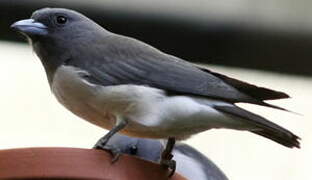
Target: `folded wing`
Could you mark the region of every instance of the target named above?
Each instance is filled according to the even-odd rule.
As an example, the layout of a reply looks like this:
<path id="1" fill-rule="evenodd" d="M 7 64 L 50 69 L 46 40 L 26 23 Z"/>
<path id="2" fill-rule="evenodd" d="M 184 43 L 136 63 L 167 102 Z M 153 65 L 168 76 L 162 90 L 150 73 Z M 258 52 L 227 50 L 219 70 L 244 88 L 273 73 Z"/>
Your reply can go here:
<path id="1" fill-rule="evenodd" d="M 259 87 L 216 73 L 210 71 L 206 69 L 201 69 L 194 65 L 176 57 L 164 53 L 148 45 L 137 40 L 117 35 L 113 35 L 109 37 L 105 37 L 99 45 L 102 46 L 91 50 L 94 57 L 85 57 L 90 60 L 81 62 L 73 61 L 72 65 L 83 66 L 82 69 L 87 68 L 90 74 L 89 80 L 104 86 L 126 84 L 132 84 L 149 86 L 165 90 L 169 94 L 177 94 L 201 96 L 217 99 L 221 99 L 225 101 L 234 103 L 239 102 L 243 102 L 256 104 L 283 109 L 263 102 L 263 100 L 286 98 L 289 96 L 284 93 L 275 91 Z M 76 58 L 80 60 L 85 58 Z"/>

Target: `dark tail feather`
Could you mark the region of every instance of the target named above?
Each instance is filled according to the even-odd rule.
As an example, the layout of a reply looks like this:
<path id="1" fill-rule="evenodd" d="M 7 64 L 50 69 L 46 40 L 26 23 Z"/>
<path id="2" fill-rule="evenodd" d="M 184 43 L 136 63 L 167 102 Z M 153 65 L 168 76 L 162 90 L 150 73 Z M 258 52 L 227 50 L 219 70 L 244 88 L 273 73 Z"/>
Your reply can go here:
<path id="1" fill-rule="evenodd" d="M 256 101 L 258 102 L 254 102 L 254 104 L 268 107 L 284 111 L 298 115 L 300 115 L 302 114 L 289 110 L 279 106 L 270 104 L 262 101 Z"/>
<path id="2" fill-rule="evenodd" d="M 277 109 L 289 112 L 291 112 L 291 111 L 281 107 L 274 105 L 261 101 L 258 101 L 253 103 L 255 104 L 268 107 Z"/>
<path id="3" fill-rule="evenodd" d="M 259 87 L 255 85 L 229 77 L 225 75 L 214 72 L 202 67 L 199 67 L 201 70 L 214 75 L 215 76 L 221 79 L 227 83 L 234 87 L 241 92 L 245 93 L 246 94 L 253 98 L 263 101 L 264 100 L 271 100 L 289 98 L 289 97 L 290 96 L 283 92 L 277 91 L 270 89 L 262 87 Z"/>
<path id="4" fill-rule="evenodd" d="M 259 135 L 270 139 L 278 143 L 288 147 L 290 148 L 297 147 L 295 148 L 300 148 L 300 144 L 298 140 L 299 139 L 300 139 L 299 137 L 293 134 L 291 134 L 279 133 L 273 130 L 267 129 L 263 129 L 265 130 L 255 131 L 250 131 L 252 132 Z"/>
<path id="5" fill-rule="evenodd" d="M 298 141 L 300 138 L 291 132 L 284 128 L 260 116 L 245 110 L 236 106 L 214 106 L 214 108 L 226 114 L 229 114 L 233 116 L 238 117 L 243 120 L 246 120 L 246 124 L 247 123 L 251 125 L 258 129 L 256 130 L 252 130 L 250 131 L 254 133 L 260 135 L 285 146 L 291 148 L 295 147 L 300 148 L 300 142 Z"/>

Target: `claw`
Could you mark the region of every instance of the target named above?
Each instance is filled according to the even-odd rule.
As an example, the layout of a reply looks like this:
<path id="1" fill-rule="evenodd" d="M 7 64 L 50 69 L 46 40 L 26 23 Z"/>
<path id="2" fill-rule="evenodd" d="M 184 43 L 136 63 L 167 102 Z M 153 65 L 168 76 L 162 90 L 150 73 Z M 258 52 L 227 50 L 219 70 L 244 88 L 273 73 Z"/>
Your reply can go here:
<path id="1" fill-rule="evenodd" d="M 118 161 L 121 155 L 121 153 L 116 153 L 115 155 L 114 153 L 111 163 L 113 164 Z"/>
<path id="2" fill-rule="evenodd" d="M 175 172 L 176 168 L 176 161 L 171 159 L 169 160 L 161 160 L 161 164 L 163 167 L 169 169 L 167 168 L 171 169 L 171 170 L 168 176 L 169 178 L 173 176 Z"/>
<path id="3" fill-rule="evenodd" d="M 112 160 L 111 162 L 112 164 L 118 161 L 121 155 L 121 151 L 120 149 L 110 145 L 104 145 L 104 147 L 101 143 L 97 143 L 94 147 L 94 149 L 106 150 L 109 151 L 112 156 Z"/>
<path id="4" fill-rule="evenodd" d="M 95 149 L 101 149 L 104 150 L 102 149 L 106 150 L 105 149 L 109 150 L 109 147 L 106 145 L 109 139 L 105 137 L 104 137 L 99 140 L 97 142 L 93 147 Z"/>
<path id="5" fill-rule="evenodd" d="M 171 137 L 169 137 L 164 151 L 162 152 L 161 157 L 160 163 L 163 167 L 172 169 L 168 177 L 172 177 L 175 172 L 176 168 L 176 162 L 172 159 L 173 157 L 172 153 L 175 143 L 175 138 Z"/>

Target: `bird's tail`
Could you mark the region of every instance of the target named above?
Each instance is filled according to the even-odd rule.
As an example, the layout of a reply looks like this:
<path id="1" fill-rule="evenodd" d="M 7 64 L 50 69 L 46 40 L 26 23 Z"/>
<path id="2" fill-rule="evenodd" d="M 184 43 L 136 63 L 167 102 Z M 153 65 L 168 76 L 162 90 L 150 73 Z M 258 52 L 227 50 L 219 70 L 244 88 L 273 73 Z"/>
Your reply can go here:
<path id="1" fill-rule="evenodd" d="M 288 130 L 260 116 L 245 110 L 236 106 L 214 106 L 214 108 L 226 114 L 228 114 L 239 118 L 245 121 L 253 127 L 255 127 L 255 130 L 250 130 L 250 132 L 254 133 L 272 140 L 287 147 L 291 148 L 295 147 L 300 148 L 300 144 L 299 140 L 300 138 Z"/>

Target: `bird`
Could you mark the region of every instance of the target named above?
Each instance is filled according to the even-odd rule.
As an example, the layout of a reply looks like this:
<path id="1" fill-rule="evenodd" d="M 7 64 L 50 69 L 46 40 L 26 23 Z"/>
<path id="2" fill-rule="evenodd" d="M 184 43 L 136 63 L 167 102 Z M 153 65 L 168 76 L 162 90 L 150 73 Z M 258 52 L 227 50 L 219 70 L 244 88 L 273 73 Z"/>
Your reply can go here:
<path id="1" fill-rule="evenodd" d="M 176 172 L 190 180 L 196 179 L 197 180 L 229 180 L 226 176 L 211 160 L 191 146 L 184 143 L 179 142 L 175 146 L 172 153 L 173 155 L 173 160 L 175 160 L 177 164 L 176 168 Z M 111 138 L 105 146 L 104 149 L 114 149 L 119 151 L 115 153 L 126 154 L 138 157 L 145 160 L 150 161 L 157 163 L 162 159 L 160 155 L 164 148 L 164 143 L 159 140 L 142 138 L 138 138 L 125 136 L 118 133 L 111 137 Z"/>
<path id="2" fill-rule="evenodd" d="M 290 97 L 285 93 L 254 85 L 210 70 L 164 52 L 140 40 L 111 32 L 77 11 L 61 8 L 43 8 L 33 12 L 30 18 L 18 21 L 11 25 L 12 29 L 26 36 L 34 51 L 40 59 L 45 70 L 50 88 L 56 99 L 70 111 L 83 119 L 110 131 L 97 144 L 95 148 L 104 146 L 115 133 L 119 132 L 125 135 L 136 137 L 158 139 L 168 139 L 166 147 L 162 154 L 162 165 L 173 164 L 171 152 L 177 140 L 184 140 L 195 134 L 211 129 L 223 128 L 248 131 L 264 137 L 290 148 L 300 147 L 299 137 L 288 130 L 256 114 L 239 107 L 235 103 L 248 103 L 282 110 L 286 109 L 264 102 L 268 100 L 282 99 Z"/>

